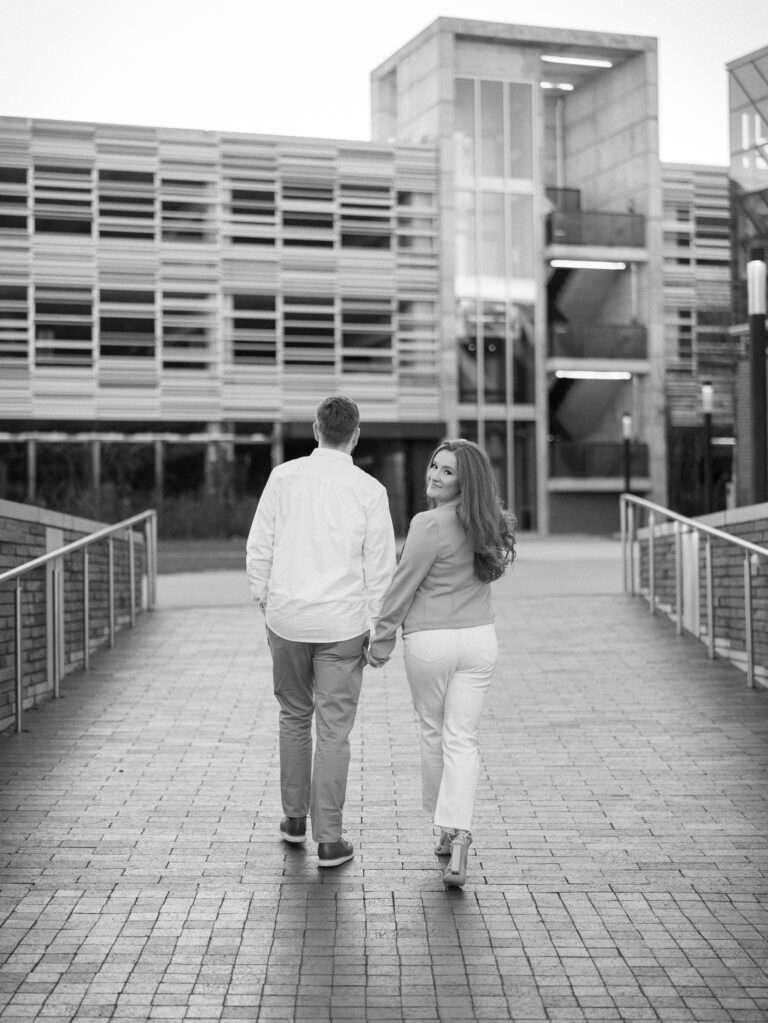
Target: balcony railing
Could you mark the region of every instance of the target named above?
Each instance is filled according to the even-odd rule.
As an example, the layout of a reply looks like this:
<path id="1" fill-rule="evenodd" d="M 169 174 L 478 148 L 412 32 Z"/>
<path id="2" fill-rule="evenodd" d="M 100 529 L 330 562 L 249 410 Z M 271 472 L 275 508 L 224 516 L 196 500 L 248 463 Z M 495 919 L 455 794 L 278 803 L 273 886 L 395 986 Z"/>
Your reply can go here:
<path id="1" fill-rule="evenodd" d="M 0 649 L 0 680 L 8 682 L 8 669 L 13 665 L 16 732 L 21 734 L 24 709 L 35 700 L 24 691 L 33 680 L 59 698 L 62 677 L 77 666 L 88 669 L 92 651 L 104 645 L 114 646 L 116 631 L 127 623 L 133 628 L 146 591 L 146 608 L 155 606 L 157 566 L 156 511 L 149 510 L 98 530 L 0 574 L 0 621 L 5 641 Z M 50 663 L 50 678 L 46 661 Z"/>
<path id="2" fill-rule="evenodd" d="M 647 330 L 641 325 L 604 324 L 584 326 L 571 324 L 553 324 L 550 329 L 549 348 L 549 357 L 574 358 L 628 359 L 647 359 Z"/>
<path id="3" fill-rule="evenodd" d="M 605 212 L 570 212 L 554 211 L 547 216 L 547 244 L 641 247 L 645 246 L 645 218 L 642 214 Z"/>
<path id="4" fill-rule="evenodd" d="M 768 686 L 768 629 L 766 625 L 768 602 L 768 549 L 730 531 L 734 526 L 719 529 L 707 523 L 689 518 L 639 497 L 623 494 L 621 498 L 621 525 L 624 589 L 625 593 L 645 595 L 652 615 L 659 609 L 675 621 L 678 635 L 685 629 L 706 643 L 710 659 L 722 655 L 746 672 L 748 686 Z M 761 520 L 740 526 L 759 538 Z"/>
<path id="5" fill-rule="evenodd" d="M 572 213 L 578 213 L 581 209 L 581 189 L 569 188 L 546 187 L 546 197 L 551 202 L 554 209 L 561 212 Z"/>
<path id="6" fill-rule="evenodd" d="M 592 477 L 624 479 L 624 442 L 590 442 L 553 440 L 550 445 L 549 470 L 550 477 L 588 478 Z M 632 443 L 630 453 L 630 475 L 635 478 L 648 476 L 648 445 L 640 443 Z"/>

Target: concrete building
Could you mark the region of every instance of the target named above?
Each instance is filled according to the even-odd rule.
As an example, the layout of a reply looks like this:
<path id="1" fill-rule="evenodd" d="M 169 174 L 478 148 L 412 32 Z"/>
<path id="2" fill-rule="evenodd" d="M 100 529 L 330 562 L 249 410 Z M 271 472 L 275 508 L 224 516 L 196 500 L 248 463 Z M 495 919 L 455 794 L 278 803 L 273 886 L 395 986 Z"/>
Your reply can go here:
<path id="1" fill-rule="evenodd" d="M 728 168 L 715 166 L 663 164 L 664 313 L 666 346 L 665 388 L 669 506 L 684 515 L 696 515 L 725 508 L 732 491 L 734 439 L 734 397 L 737 345 L 731 333 L 731 225 Z M 711 428 L 708 447 L 705 416 L 709 413 Z M 708 387 L 712 402 L 711 412 L 706 412 Z"/>
<path id="2" fill-rule="evenodd" d="M 768 256 L 768 46 L 730 62 L 727 66 L 730 116 L 730 176 L 733 251 L 732 268 L 733 335 L 738 344 L 739 353 L 736 386 L 736 452 L 735 469 L 737 504 L 748 504 L 768 500 L 768 425 L 766 418 L 765 317 L 757 340 L 757 317 L 749 317 L 747 278 L 747 264 L 757 255 L 763 263 L 762 297 L 765 304 L 765 261 Z"/>
<path id="3" fill-rule="evenodd" d="M 526 530 L 614 530 L 624 478 L 622 418 L 632 416 L 632 489 L 664 503 L 667 494 L 662 266 L 662 180 L 658 155 L 656 40 L 651 38 L 440 18 L 372 72 L 372 143 L 0 118 L 0 418 L 5 497 L 38 496 L 47 476 L 61 477 L 61 450 L 73 452 L 68 472 L 78 487 L 258 492 L 270 465 L 307 449 L 314 403 L 327 392 L 346 391 L 359 401 L 366 424 L 358 460 L 388 484 L 399 529 L 419 504 L 426 453 L 445 433 L 477 438 L 490 453 L 505 499 Z"/>

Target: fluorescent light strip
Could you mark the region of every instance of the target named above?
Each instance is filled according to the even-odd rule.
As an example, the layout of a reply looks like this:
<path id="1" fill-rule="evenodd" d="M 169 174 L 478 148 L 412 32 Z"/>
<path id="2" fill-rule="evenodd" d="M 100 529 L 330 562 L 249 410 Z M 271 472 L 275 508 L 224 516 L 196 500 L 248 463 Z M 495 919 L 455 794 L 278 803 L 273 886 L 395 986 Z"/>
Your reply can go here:
<path id="1" fill-rule="evenodd" d="M 609 68 L 613 66 L 613 62 L 607 59 L 589 58 L 572 57 L 556 55 L 541 55 L 540 59 L 544 62 L 556 64 L 600 68 Z"/>
<path id="2" fill-rule="evenodd" d="M 559 83 L 545 81 L 540 82 L 540 87 L 544 89 L 552 89 L 564 91 L 573 91 L 575 87 L 573 84 L 565 82 Z"/>
<path id="3" fill-rule="evenodd" d="M 556 259 L 550 260 L 550 266 L 554 268 L 585 269 L 612 270 L 622 270 L 626 269 L 626 263 L 622 261 L 594 260 Z"/>
<path id="4" fill-rule="evenodd" d="M 627 371 L 556 370 L 555 377 L 559 379 L 586 380 L 632 380 L 632 373 Z"/>

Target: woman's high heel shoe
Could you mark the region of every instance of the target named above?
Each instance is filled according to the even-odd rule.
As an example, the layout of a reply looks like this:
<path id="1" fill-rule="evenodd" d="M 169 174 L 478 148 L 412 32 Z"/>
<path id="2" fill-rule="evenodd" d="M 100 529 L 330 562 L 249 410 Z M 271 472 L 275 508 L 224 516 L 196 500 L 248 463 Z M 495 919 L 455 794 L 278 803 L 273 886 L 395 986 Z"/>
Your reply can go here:
<path id="1" fill-rule="evenodd" d="M 451 846 L 452 840 L 456 833 L 454 830 L 441 829 L 439 837 L 434 849 L 435 856 L 449 856 L 451 853 Z"/>
<path id="2" fill-rule="evenodd" d="M 471 832 L 464 830 L 458 830 L 454 836 L 451 843 L 450 860 L 443 873 L 443 882 L 446 887 L 462 887 L 466 880 L 468 850 L 472 840 Z"/>

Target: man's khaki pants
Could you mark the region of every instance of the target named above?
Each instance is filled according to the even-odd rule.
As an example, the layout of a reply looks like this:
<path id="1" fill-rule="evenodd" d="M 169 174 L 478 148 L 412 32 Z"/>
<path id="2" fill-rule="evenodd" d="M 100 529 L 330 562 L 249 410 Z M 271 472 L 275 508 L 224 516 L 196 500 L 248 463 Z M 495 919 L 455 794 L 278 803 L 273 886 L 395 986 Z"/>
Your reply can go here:
<path id="1" fill-rule="evenodd" d="M 279 720 L 280 775 L 283 812 L 289 817 L 311 816 L 312 837 L 316 843 L 335 842 L 342 836 L 342 812 L 345 800 L 350 754 L 349 736 L 353 726 L 362 682 L 366 633 L 348 640 L 325 643 L 309 643 L 286 640 L 268 629 L 268 639 L 273 661 L 274 692 L 280 706 Z M 312 729 L 313 715 L 315 724 L 315 742 L 314 759 L 312 748 Z"/>

